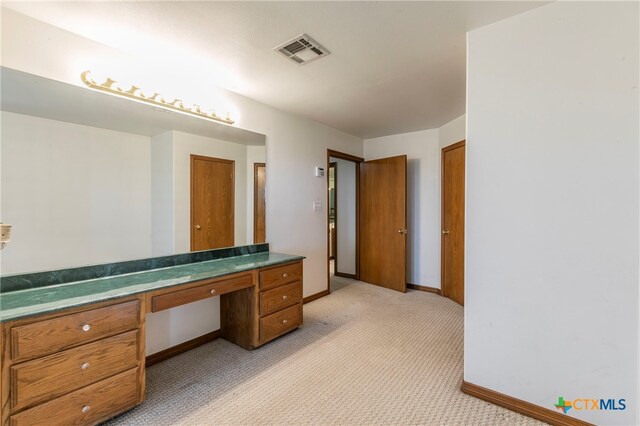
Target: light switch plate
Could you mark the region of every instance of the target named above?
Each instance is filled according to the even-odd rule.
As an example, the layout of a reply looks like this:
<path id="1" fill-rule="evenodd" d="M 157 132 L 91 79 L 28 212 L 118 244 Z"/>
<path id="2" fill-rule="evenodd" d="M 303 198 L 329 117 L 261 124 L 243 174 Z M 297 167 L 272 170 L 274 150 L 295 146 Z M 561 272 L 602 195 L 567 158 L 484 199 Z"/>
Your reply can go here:
<path id="1" fill-rule="evenodd" d="M 316 167 L 315 170 L 315 176 L 318 177 L 323 177 L 325 174 L 324 168 L 318 167 Z"/>
<path id="2" fill-rule="evenodd" d="M 316 211 L 322 211 L 322 201 L 314 201 L 313 204 L 313 210 Z"/>

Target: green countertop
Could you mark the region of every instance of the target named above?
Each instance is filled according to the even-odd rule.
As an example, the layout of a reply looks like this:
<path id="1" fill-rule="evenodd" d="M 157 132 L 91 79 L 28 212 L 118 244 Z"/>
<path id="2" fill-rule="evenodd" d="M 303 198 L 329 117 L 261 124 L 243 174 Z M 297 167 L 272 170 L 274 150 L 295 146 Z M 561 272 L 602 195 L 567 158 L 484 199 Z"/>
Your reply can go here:
<path id="1" fill-rule="evenodd" d="M 89 304 L 121 298 L 150 291 L 202 280 L 304 259 L 303 256 L 290 255 L 268 252 L 263 252 L 207 261 L 106 277 L 49 286 L 8 292 L 0 294 L 0 322 L 4 322 L 57 311 Z"/>

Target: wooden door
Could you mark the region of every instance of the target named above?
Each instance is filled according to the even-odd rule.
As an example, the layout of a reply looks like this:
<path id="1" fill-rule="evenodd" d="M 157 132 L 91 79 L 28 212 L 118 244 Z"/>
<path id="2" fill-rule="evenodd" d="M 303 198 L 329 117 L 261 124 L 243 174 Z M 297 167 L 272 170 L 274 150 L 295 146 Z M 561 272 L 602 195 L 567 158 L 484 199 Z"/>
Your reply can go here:
<path id="1" fill-rule="evenodd" d="M 254 166 L 254 244 L 262 243 L 266 242 L 266 165 L 263 163 L 255 163 Z"/>
<path id="2" fill-rule="evenodd" d="M 404 292 L 406 291 L 406 165 L 407 159 L 406 155 L 362 162 L 360 168 L 360 206 L 359 210 L 360 224 L 360 279 L 365 282 Z"/>
<path id="3" fill-rule="evenodd" d="M 442 233 L 441 237 L 442 265 L 442 272 L 441 276 L 443 295 L 462 305 L 464 304 L 464 225 L 465 203 L 465 140 L 442 149 Z"/>
<path id="4" fill-rule="evenodd" d="M 234 173 L 235 165 L 234 161 L 195 155 L 191 155 L 191 250 L 195 251 L 234 246 L 234 219 L 235 215 L 234 202 Z"/>

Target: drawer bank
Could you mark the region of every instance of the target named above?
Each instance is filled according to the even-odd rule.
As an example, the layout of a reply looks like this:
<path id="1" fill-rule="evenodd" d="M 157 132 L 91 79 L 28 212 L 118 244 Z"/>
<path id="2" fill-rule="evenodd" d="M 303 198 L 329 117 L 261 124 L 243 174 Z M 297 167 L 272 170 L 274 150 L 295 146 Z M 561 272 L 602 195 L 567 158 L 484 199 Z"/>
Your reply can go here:
<path id="1" fill-rule="evenodd" d="M 252 350 L 301 326 L 303 317 L 303 257 L 268 252 L 268 244 L 248 246 L 48 272 L 1 277 L 0 312 L 1 381 L 0 386 L 2 425 L 42 425 L 96 424 L 142 403 L 145 396 L 145 315 L 212 297 L 220 296 L 220 336 L 248 350 Z"/>

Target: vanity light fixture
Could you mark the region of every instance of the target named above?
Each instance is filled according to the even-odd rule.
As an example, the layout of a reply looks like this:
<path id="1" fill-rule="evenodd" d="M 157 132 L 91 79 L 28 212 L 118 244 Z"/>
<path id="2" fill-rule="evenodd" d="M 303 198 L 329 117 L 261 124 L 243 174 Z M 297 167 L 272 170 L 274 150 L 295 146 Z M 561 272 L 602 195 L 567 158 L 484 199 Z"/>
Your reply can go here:
<path id="1" fill-rule="evenodd" d="M 201 118 L 232 125 L 234 121 L 228 112 L 224 117 L 218 116 L 214 110 L 210 112 L 202 111 L 199 105 L 194 105 L 187 107 L 183 104 L 182 100 L 176 98 L 172 101 L 165 100 L 159 93 L 155 92 L 150 97 L 142 93 L 141 89 L 133 84 L 127 91 L 117 86 L 116 81 L 108 77 L 103 83 L 97 83 L 91 77 L 89 69 L 81 74 L 81 79 L 85 85 L 92 89 L 108 93 L 146 103 L 155 106 L 192 115 Z"/>

